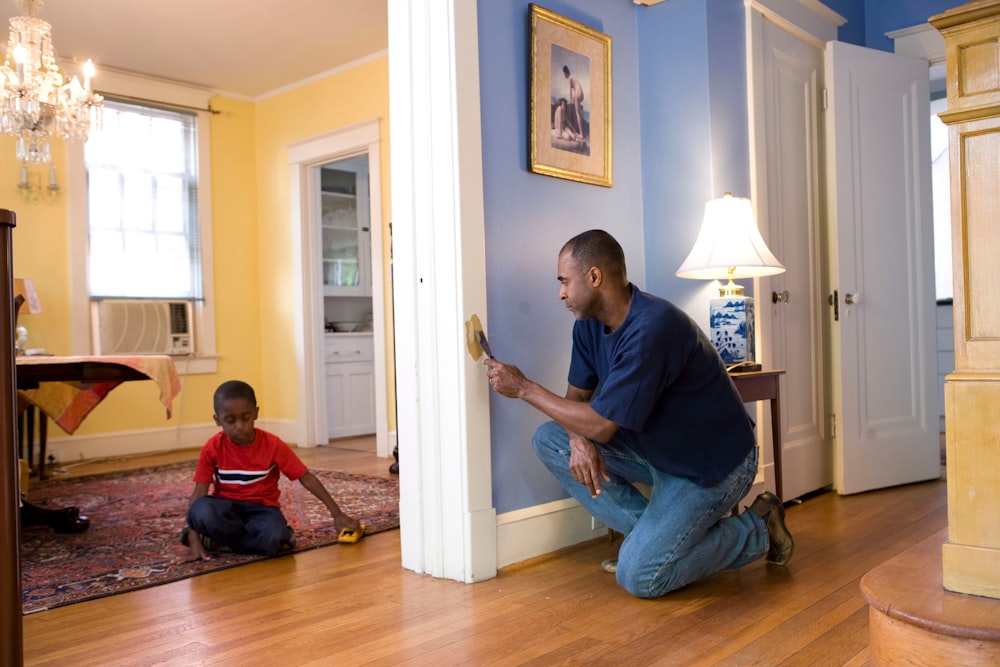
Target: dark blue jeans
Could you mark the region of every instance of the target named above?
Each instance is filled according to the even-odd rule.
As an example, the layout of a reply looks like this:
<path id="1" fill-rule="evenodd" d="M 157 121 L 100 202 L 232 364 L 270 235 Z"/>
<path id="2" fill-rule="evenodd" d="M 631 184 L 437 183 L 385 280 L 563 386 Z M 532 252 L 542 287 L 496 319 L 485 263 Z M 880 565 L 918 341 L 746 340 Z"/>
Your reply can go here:
<path id="1" fill-rule="evenodd" d="M 750 490 L 757 470 L 757 447 L 721 483 L 712 487 L 702 487 L 685 478 L 670 475 L 653 468 L 647 461 L 616 438 L 607 446 L 595 443 L 604 458 L 611 483 L 602 482 L 602 492 L 594 499 L 585 486 L 576 481 L 569 470 L 570 448 L 566 431 L 554 421 L 540 425 L 534 436 L 533 445 L 540 459 L 563 486 L 591 515 L 625 536 L 619 555 L 616 575 L 619 585 L 633 595 L 644 598 L 658 597 L 723 569 L 738 568 L 763 556 L 769 547 L 767 528 L 756 513 L 746 511 L 736 516 L 729 516 L 730 509 Z M 633 481 L 653 486 L 648 500 L 632 485 Z"/>
<path id="2" fill-rule="evenodd" d="M 200 534 L 208 536 L 218 544 L 236 553 L 272 556 L 278 553 L 283 543 L 291 540 L 292 530 L 279 509 L 256 503 L 237 501 L 211 496 L 203 496 L 192 503 L 187 514 L 188 525 Z"/>

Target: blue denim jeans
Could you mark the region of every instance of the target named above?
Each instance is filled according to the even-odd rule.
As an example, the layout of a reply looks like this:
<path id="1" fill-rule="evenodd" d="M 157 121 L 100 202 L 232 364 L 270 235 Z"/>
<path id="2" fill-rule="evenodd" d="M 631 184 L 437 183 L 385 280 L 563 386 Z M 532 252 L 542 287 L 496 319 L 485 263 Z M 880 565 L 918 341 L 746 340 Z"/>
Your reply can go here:
<path id="1" fill-rule="evenodd" d="M 594 499 L 586 487 L 575 480 L 569 470 L 570 448 L 566 431 L 554 421 L 540 425 L 534 436 L 533 445 L 541 461 L 570 494 L 595 518 L 625 536 L 618 556 L 617 581 L 628 593 L 643 598 L 658 597 L 724 569 L 739 568 L 765 555 L 769 545 L 766 524 L 757 514 L 748 511 L 729 517 L 730 511 L 752 486 L 757 467 L 757 447 L 721 483 L 712 487 L 702 487 L 687 479 L 659 471 L 615 436 L 608 445 L 595 444 L 604 457 L 611 482 L 602 482 L 602 492 Z M 653 486 L 648 500 L 633 486 L 633 481 Z"/>
<path id="2" fill-rule="evenodd" d="M 272 556 L 278 553 L 283 543 L 291 539 L 292 531 L 280 509 L 260 504 L 233 500 L 212 496 L 203 496 L 190 505 L 187 515 L 187 522 L 194 530 L 236 553 Z"/>

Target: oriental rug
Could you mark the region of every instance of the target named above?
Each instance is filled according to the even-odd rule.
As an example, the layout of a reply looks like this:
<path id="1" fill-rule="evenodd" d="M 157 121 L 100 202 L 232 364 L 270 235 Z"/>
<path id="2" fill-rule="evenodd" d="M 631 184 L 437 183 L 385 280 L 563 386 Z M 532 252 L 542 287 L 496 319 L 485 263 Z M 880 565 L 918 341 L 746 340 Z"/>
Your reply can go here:
<path id="1" fill-rule="evenodd" d="M 179 540 L 193 483 L 194 462 L 189 462 L 69 479 L 32 482 L 28 496 L 34 504 L 56 508 L 75 506 L 92 521 L 86 532 L 59 535 L 46 526 L 23 526 L 21 552 L 23 611 L 29 613 L 148 587 L 262 560 L 263 557 L 218 553 L 213 560 L 176 564 L 172 561 L 187 552 Z M 312 470 L 345 512 L 366 524 L 366 535 L 399 527 L 399 480 L 333 471 Z M 295 553 L 337 543 L 337 531 L 326 507 L 299 483 L 281 479 L 281 508 L 296 535 Z"/>

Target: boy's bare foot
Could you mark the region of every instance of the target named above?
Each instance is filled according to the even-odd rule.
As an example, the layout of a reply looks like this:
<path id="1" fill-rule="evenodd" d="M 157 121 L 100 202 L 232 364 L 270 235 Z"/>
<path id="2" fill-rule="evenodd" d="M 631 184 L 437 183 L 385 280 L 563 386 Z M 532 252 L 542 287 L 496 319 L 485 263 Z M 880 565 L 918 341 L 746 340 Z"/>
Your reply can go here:
<path id="1" fill-rule="evenodd" d="M 177 565 L 200 560 L 210 561 L 214 558 L 203 550 L 201 554 L 195 554 L 194 549 L 190 549 L 187 554 L 177 557 L 171 563 Z"/>
<path id="2" fill-rule="evenodd" d="M 205 548 L 200 534 L 189 527 L 185 527 L 181 533 L 181 542 L 189 547 L 189 551 L 185 556 L 181 556 L 174 560 L 174 564 L 178 564 L 200 560 L 212 560 L 212 557 Z"/>

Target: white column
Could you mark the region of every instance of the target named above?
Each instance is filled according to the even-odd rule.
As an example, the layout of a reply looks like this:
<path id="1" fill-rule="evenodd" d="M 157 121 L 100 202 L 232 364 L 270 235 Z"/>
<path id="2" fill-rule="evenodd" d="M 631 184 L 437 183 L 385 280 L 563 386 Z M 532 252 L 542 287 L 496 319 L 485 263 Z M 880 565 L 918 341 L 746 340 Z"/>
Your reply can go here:
<path id="1" fill-rule="evenodd" d="M 477 19 L 476 2 L 468 0 L 388 0 L 392 216 L 398 439 L 401 475 L 401 537 L 403 566 L 417 572 L 468 582 L 492 578 L 496 573 L 496 519 L 492 501 L 490 460 L 489 391 L 483 367 L 469 356 L 465 342 L 465 323 L 474 313 L 486 322 L 485 263 Z"/>

